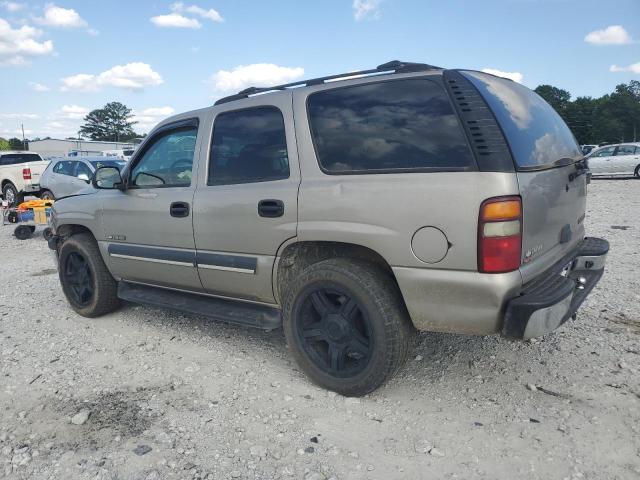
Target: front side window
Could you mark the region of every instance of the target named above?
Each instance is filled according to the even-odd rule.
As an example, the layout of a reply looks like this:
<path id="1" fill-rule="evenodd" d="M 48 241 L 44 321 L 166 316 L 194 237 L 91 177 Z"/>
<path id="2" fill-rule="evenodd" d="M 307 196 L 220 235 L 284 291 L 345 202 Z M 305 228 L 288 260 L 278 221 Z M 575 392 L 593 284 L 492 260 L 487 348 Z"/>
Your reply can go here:
<path id="1" fill-rule="evenodd" d="M 71 161 L 59 161 L 53 169 L 53 172 L 58 174 L 70 176 L 74 176 L 74 167 L 77 162 Z"/>
<path id="2" fill-rule="evenodd" d="M 81 162 L 77 162 L 77 168 L 75 174 L 76 177 L 84 180 L 88 180 L 92 178 L 93 173 L 91 169 L 85 164 Z"/>
<path id="3" fill-rule="evenodd" d="M 595 152 L 592 156 L 595 157 L 602 157 L 613 156 L 615 148 L 616 147 L 606 147 Z"/>
<path id="4" fill-rule="evenodd" d="M 219 185 L 264 182 L 289 178 L 289 164 L 283 115 L 276 107 L 258 107 L 243 110 L 221 113 L 216 117 L 211 148 L 208 178 L 208 185 Z"/>
<path id="5" fill-rule="evenodd" d="M 616 156 L 620 156 L 631 155 L 635 154 L 636 150 L 636 147 L 632 145 L 623 145 L 618 147 L 615 153 Z"/>
<path id="6" fill-rule="evenodd" d="M 408 79 L 371 83 L 319 92 L 310 95 L 307 104 L 311 130 L 320 166 L 327 173 L 333 174 L 348 173 L 379 173 L 409 170 L 463 170 L 472 167 L 473 159 L 465 136 L 443 87 L 428 79 Z"/>
<path id="7" fill-rule="evenodd" d="M 131 185 L 139 187 L 149 188 L 158 187 L 176 187 L 187 186 L 191 185 L 192 170 L 197 134 L 197 127 L 190 126 L 172 130 L 159 134 L 145 150 L 142 156 L 131 172 Z"/>

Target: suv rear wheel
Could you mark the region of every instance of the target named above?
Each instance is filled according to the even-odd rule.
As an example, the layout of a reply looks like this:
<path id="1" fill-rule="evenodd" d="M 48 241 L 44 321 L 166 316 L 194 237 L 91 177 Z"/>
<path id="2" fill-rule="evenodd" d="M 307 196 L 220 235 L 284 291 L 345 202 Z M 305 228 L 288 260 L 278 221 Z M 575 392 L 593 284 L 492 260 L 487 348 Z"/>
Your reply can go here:
<path id="1" fill-rule="evenodd" d="M 413 330 L 405 307 L 397 287 L 389 275 L 374 265 L 359 261 L 339 258 L 324 261 L 311 265 L 293 282 L 284 304 L 284 333 L 293 356 L 303 371 L 318 385 L 348 396 L 362 396 L 376 389 L 397 371 L 406 359 L 410 347 Z"/>
<path id="2" fill-rule="evenodd" d="M 120 304 L 117 294 L 117 284 L 107 269 L 94 238 L 89 233 L 82 233 L 70 237 L 63 242 L 59 252 L 58 272 L 64 293 L 72 308 L 79 314 L 86 317 L 97 317 L 116 310 Z"/>

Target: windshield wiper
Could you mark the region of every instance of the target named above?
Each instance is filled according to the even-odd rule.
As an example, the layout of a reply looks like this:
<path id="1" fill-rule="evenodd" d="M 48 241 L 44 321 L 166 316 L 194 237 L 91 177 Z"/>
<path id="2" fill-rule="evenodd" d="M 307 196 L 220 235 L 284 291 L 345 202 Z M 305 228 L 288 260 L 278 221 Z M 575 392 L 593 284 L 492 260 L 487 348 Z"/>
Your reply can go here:
<path id="1" fill-rule="evenodd" d="M 582 159 L 576 162 L 575 163 L 576 172 L 570 174 L 569 177 L 569 182 L 571 182 L 582 175 L 590 172 L 590 171 L 587 164 L 586 157 L 583 157 Z"/>

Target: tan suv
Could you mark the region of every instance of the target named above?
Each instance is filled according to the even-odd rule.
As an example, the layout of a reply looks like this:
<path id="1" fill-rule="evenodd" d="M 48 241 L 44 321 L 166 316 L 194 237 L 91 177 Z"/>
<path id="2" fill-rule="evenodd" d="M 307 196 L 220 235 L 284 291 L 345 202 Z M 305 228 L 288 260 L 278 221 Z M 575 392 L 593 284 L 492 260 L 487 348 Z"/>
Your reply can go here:
<path id="1" fill-rule="evenodd" d="M 233 323 L 271 329 L 282 326 L 293 356 L 314 382 L 346 395 L 363 395 L 383 384 L 406 360 L 414 329 L 483 335 L 498 333 L 521 340 L 545 334 L 570 319 L 602 275 L 608 242 L 583 235 L 588 173 L 581 151 L 567 126 L 546 102 L 521 84 L 487 74 L 395 61 L 373 69 L 268 88 L 250 88 L 206 108 L 168 118 L 152 131 L 122 172 L 112 167 L 98 169 L 93 180 L 95 192 L 56 201 L 52 221 L 55 234 L 49 245 L 57 252 L 60 281 L 71 306 L 83 316 L 94 317 L 116 310 L 121 299 L 181 310 Z"/>

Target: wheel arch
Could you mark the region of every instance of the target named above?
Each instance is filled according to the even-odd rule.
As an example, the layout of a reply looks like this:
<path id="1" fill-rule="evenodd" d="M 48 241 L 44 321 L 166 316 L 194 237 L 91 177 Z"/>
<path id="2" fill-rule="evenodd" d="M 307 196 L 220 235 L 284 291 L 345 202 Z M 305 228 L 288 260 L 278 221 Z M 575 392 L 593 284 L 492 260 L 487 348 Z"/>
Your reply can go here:
<path id="1" fill-rule="evenodd" d="M 303 271 L 311 265 L 332 258 L 352 258 L 365 261 L 377 266 L 390 277 L 399 289 L 395 276 L 391 267 L 384 257 L 377 252 L 367 247 L 358 244 L 332 241 L 296 241 L 282 246 L 277 259 L 273 274 L 274 295 L 277 301 L 282 304 L 284 292 L 289 284 Z"/>

